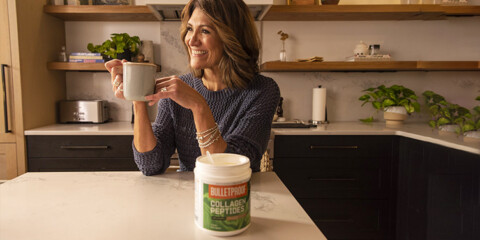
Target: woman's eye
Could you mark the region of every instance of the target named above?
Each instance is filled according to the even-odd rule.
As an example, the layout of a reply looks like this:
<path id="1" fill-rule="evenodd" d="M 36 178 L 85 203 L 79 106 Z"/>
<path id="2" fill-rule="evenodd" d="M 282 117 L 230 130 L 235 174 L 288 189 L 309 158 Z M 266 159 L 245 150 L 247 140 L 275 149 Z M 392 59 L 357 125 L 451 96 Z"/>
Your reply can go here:
<path id="1" fill-rule="evenodd" d="M 211 32 L 207 30 L 205 30 L 207 29 L 202 29 L 202 33 L 208 34 Z"/>
<path id="2" fill-rule="evenodd" d="M 186 30 L 188 31 L 192 31 L 192 27 L 187 27 Z"/>

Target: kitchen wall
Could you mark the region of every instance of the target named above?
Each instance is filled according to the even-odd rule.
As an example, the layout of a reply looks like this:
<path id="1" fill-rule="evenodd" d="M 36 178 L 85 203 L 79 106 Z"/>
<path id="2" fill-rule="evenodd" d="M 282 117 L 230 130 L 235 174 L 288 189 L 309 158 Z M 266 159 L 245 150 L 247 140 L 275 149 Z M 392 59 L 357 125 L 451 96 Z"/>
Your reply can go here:
<path id="1" fill-rule="evenodd" d="M 290 38 L 286 40 L 287 57 L 289 61 L 316 56 L 324 57 L 324 61 L 341 61 L 352 55 L 355 45 L 361 40 L 369 44 L 375 43 L 380 44 L 382 52 L 391 54 L 393 59 L 403 61 L 414 60 L 473 60 L 478 61 L 480 57 L 480 29 L 480 17 L 464 17 L 438 21 L 362 21 L 270 22 L 257 22 L 263 42 L 262 62 L 277 60 L 281 44 L 277 31 L 281 30 L 289 34 Z M 432 90 L 443 95 L 450 101 L 469 108 L 475 105 L 475 97 L 480 95 L 480 72 L 462 72 L 457 72 L 334 72 L 262 73 L 277 81 L 284 99 L 284 113 L 286 118 L 307 120 L 311 118 L 311 104 L 312 88 L 321 85 L 327 88 L 328 121 L 353 121 L 373 115 L 381 120 L 381 114 L 377 113 L 369 106 L 360 107 L 361 103 L 358 99 L 363 89 L 380 85 L 401 84 L 414 90 L 419 95 L 426 90 Z M 109 33 L 126 32 L 146 40 L 153 40 L 155 44 L 155 62 L 162 65 L 162 71 L 158 76 L 187 73 L 187 57 L 178 36 L 179 22 L 151 22 L 129 23 L 107 22 L 66 22 L 66 36 L 67 52 L 78 51 L 86 51 L 86 45 L 90 42 L 99 44 L 109 37 Z M 114 121 L 131 121 L 131 104 L 122 100 L 115 99 L 111 90 L 110 79 L 108 73 L 89 73 L 67 72 L 67 99 L 105 99 L 111 102 L 111 114 Z M 420 114 L 416 114 L 408 121 L 425 121 L 429 116 L 424 112 Z M 152 120 L 156 110 L 152 108 L 151 114 Z"/>

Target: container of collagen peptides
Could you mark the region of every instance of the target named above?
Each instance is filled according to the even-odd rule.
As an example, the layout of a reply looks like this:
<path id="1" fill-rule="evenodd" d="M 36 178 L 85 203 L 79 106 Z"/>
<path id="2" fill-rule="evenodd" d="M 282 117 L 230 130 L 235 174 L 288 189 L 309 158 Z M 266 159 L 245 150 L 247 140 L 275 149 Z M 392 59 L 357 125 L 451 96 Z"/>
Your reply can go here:
<path id="1" fill-rule="evenodd" d="M 194 170 L 195 178 L 195 222 L 198 227 L 212 235 L 219 236 L 229 236 L 241 233 L 247 229 L 250 225 L 250 185 L 251 171 L 249 158 L 242 155 L 225 153 L 219 153 L 208 156 L 201 156 L 196 159 L 196 166 Z"/>

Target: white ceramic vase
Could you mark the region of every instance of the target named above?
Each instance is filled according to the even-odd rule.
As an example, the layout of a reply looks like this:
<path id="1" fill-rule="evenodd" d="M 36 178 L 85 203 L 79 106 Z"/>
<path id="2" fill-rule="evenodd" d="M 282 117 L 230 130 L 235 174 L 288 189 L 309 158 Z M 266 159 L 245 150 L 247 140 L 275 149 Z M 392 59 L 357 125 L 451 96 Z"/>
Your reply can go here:
<path id="1" fill-rule="evenodd" d="M 400 125 L 408 118 L 408 114 L 404 106 L 392 106 L 384 109 L 384 118 L 386 122 L 387 125 Z"/>

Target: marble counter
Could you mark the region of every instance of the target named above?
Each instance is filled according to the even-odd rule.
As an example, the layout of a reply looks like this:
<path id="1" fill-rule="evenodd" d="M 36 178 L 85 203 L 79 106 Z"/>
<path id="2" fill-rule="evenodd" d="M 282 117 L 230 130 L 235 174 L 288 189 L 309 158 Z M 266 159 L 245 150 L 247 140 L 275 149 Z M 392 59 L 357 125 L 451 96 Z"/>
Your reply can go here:
<path id="1" fill-rule="evenodd" d="M 55 240 L 98 239 L 113 239 L 117 240 L 128 239 L 220 239 L 209 235 L 195 226 L 194 219 L 194 185 L 192 172 L 172 173 L 147 177 L 138 172 L 78 172 L 36 173 L 30 172 L 0 185 L 0 239 L 30 240 L 41 239 Z M 245 232 L 227 239 L 326 239 L 274 172 L 252 174 L 251 207 L 251 225 Z"/>
<path id="2" fill-rule="evenodd" d="M 273 135 L 395 135 L 407 137 L 448 147 L 477 154 L 480 154 L 480 141 L 464 141 L 463 137 L 459 136 L 454 133 L 446 133 L 433 130 L 425 123 L 406 123 L 399 127 L 388 127 L 383 123 L 341 122 L 336 122 L 319 126 L 315 128 L 306 129 L 302 128 L 276 128 L 272 129 Z M 129 122 L 113 122 L 101 124 L 57 124 L 33 129 L 25 131 L 25 135 L 133 135 L 133 125 Z"/>

